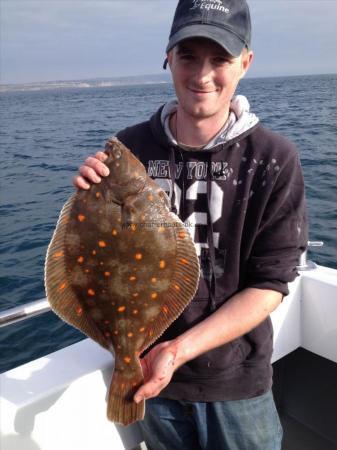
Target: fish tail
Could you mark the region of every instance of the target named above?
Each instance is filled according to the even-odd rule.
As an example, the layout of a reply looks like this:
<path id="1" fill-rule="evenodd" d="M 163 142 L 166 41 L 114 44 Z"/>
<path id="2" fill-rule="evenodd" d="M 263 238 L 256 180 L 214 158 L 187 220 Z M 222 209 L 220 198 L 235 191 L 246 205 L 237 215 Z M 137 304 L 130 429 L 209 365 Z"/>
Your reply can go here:
<path id="1" fill-rule="evenodd" d="M 133 378 L 128 378 L 122 373 L 116 369 L 113 375 L 110 387 L 108 398 L 107 415 L 109 420 L 125 425 L 128 425 L 136 421 L 144 419 L 145 407 L 145 401 L 143 400 L 137 404 L 133 399 L 134 395 L 143 382 L 143 376 L 140 366 L 139 369 Z"/>

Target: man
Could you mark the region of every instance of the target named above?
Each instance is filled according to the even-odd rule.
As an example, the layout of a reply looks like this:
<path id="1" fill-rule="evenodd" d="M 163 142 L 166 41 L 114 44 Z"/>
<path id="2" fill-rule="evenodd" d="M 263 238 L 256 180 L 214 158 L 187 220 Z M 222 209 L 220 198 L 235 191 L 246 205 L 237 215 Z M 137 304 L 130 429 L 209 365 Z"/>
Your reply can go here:
<path id="1" fill-rule="evenodd" d="M 288 292 L 286 284 L 295 278 L 297 261 L 307 242 L 303 182 L 299 159 L 293 145 L 285 139 L 262 127 L 257 117 L 249 111 L 249 104 L 245 97 L 234 95 L 238 83 L 248 70 L 253 58 L 250 48 L 250 14 L 245 0 L 180 0 L 177 7 L 167 48 L 167 63 L 170 68 L 178 101 L 167 103 L 148 121 L 123 130 L 116 135 L 145 165 L 149 174 L 169 192 L 173 208 L 190 228 L 199 254 L 202 274 L 196 296 L 180 317 L 175 321 L 142 360 L 145 382 L 135 395 L 135 402 L 147 398 L 145 418 L 141 425 L 149 449 L 266 450 L 280 450 L 282 431 L 271 393 L 272 328 L 269 314 L 277 307 Z M 95 157 L 89 157 L 74 180 L 75 187 L 87 189 L 108 173 L 104 153 L 98 152 Z"/>

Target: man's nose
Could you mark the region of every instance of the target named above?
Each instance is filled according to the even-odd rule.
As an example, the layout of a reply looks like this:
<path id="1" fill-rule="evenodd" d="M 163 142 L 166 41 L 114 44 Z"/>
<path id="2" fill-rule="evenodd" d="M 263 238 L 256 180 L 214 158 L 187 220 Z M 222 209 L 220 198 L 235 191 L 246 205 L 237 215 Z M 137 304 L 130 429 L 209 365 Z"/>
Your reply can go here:
<path id="1" fill-rule="evenodd" d="M 210 62 L 206 59 L 202 60 L 200 60 L 196 68 L 195 75 L 195 79 L 198 83 L 202 84 L 206 84 L 210 81 L 213 69 L 213 68 Z"/>

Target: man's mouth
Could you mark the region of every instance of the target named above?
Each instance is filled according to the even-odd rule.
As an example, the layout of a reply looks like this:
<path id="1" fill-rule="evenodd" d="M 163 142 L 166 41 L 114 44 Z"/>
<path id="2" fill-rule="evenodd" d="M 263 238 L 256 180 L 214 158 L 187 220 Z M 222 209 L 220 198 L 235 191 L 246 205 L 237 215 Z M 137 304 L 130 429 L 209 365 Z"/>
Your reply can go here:
<path id="1" fill-rule="evenodd" d="M 192 87 L 188 88 L 191 92 L 198 94 L 209 94 L 215 92 L 215 90 L 206 90 L 195 88 L 190 88 Z"/>

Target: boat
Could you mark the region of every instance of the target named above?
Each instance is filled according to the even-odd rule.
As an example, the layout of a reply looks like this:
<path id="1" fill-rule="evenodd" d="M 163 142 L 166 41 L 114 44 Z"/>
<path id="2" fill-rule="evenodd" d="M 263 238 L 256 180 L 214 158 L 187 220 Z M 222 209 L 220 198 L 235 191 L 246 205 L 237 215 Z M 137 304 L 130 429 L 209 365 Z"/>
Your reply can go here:
<path id="1" fill-rule="evenodd" d="M 0 449 L 6 450 L 92 450 L 147 449 L 137 423 L 124 427 L 108 421 L 106 417 L 106 396 L 113 368 L 112 355 L 89 338 L 0 374 L 0 434 Z M 271 315 L 274 331 L 274 350 L 272 359 L 274 374 L 273 392 L 284 428 L 283 450 L 337 450 L 337 270 L 308 262 L 304 253 L 299 266 L 299 276 L 289 285 L 290 293 Z M 0 326 L 8 326 L 15 321 L 22 320 L 49 310 L 47 298 L 0 314 Z"/>

